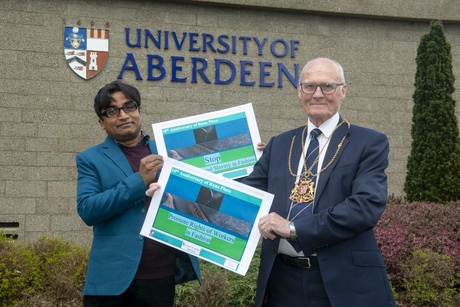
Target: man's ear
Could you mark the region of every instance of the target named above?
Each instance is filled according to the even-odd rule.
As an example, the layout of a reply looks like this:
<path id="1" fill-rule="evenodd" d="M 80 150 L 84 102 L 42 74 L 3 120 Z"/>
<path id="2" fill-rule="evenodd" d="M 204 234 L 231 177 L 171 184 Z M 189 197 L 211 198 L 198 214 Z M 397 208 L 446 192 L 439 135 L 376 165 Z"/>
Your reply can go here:
<path id="1" fill-rule="evenodd" d="M 101 119 L 99 119 L 98 122 L 102 129 L 102 130 L 106 130 L 105 129 L 104 121 Z"/>
<path id="2" fill-rule="evenodd" d="M 300 84 L 297 85 L 298 98 L 301 99 L 302 92 L 301 91 Z"/>
<path id="3" fill-rule="evenodd" d="M 346 96 L 347 88 L 347 84 L 344 84 L 341 88 L 341 99 L 344 99 Z"/>

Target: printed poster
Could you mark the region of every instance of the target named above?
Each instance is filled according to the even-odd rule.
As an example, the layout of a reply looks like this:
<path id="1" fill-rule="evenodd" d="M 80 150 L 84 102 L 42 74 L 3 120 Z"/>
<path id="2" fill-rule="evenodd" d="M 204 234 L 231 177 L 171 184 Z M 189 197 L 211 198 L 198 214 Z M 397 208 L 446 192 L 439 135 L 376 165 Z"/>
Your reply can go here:
<path id="1" fill-rule="evenodd" d="M 159 154 L 223 176 L 231 179 L 244 177 L 251 173 L 254 165 L 263 153 L 257 149 L 257 143 L 261 140 L 253 109 L 252 103 L 242 105 L 222 110 L 154 124 L 152 126 Z"/>
<path id="2" fill-rule="evenodd" d="M 154 194 L 144 223 L 141 231 L 142 235 L 205 260 L 242 275 L 246 274 L 260 238 L 258 227 L 259 217 L 268 214 L 273 198 L 272 194 L 259 190 L 227 178 L 167 157 L 158 180 L 161 186 Z"/>

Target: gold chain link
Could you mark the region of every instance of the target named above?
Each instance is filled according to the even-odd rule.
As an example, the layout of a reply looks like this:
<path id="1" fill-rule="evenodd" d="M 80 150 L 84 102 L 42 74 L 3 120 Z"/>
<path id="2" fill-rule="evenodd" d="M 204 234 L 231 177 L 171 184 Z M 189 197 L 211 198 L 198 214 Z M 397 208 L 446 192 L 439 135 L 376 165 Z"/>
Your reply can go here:
<path id="1" fill-rule="evenodd" d="M 336 151 L 334 155 L 327 165 L 316 173 L 317 174 L 312 174 L 311 171 L 314 165 L 318 162 L 321 155 L 326 146 L 329 142 L 334 133 L 342 124 L 347 123 L 349 129 L 350 128 L 350 124 L 345 118 L 341 123 L 337 125 L 331 134 L 327 139 L 316 158 L 309 169 L 307 171 L 306 162 L 304 158 L 304 167 L 305 171 L 301 175 L 301 177 L 307 177 L 305 176 L 310 175 L 313 177 L 317 176 L 329 167 L 333 162 L 337 156 L 341 148 L 346 137 L 346 134 L 342 139 L 340 143 L 339 143 Z M 297 176 L 292 170 L 291 164 L 292 152 L 294 143 L 296 136 L 294 135 L 292 139 L 289 153 L 288 164 L 289 171 L 291 175 L 295 177 Z M 305 136 L 306 131 L 308 126 L 306 125 L 302 132 L 302 155 L 303 155 Z"/>

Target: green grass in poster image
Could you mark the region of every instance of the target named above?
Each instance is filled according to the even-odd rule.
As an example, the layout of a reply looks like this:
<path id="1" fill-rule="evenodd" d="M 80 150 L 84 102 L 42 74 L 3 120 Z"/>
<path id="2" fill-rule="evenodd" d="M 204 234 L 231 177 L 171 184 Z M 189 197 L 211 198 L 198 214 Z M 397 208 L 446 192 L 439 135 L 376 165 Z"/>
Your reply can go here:
<path id="1" fill-rule="evenodd" d="M 184 223 L 176 222 L 169 218 L 170 211 L 163 209 L 160 207 L 157 213 L 157 216 L 153 225 L 155 228 L 176 236 L 205 248 L 215 251 L 236 261 L 240 261 L 247 243 L 247 241 L 237 237 L 234 237 L 234 242 L 229 242 L 207 233 L 203 231 L 195 230 L 187 225 L 187 222 L 193 221 L 183 216 Z M 193 237 L 186 235 L 187 229 L 193 230 L 197 233 L 202 234 L 202 237 L 210 237 L 209 244 L 203 240 L 199 240 Z M 203 223 L 203 225 L 208 229 L 212 228 Z"/>
<path id="2" fill-rule="evenodd" d="M 219 163 L 209 164 L 205 164 L 205 156 L 201 156 L 188 159 L 184 159 L 181 161 L 199 168 L 205 168 L 224 163 L 228 163 L 235 162 L 235 164 L 227 168 L 224 168 L 220 171 L 226 171 L 235 169 L 255 164 L 256 159 L 252 145 L 246 146 L 221 152 L 213 153 L 209 155 L 213 155 L 220 154 L 221 161 Z M 245 160 L 249 160 L 249 162 L 244 162 Z M 241 164 L 237 164 L 239 160 Z"/>

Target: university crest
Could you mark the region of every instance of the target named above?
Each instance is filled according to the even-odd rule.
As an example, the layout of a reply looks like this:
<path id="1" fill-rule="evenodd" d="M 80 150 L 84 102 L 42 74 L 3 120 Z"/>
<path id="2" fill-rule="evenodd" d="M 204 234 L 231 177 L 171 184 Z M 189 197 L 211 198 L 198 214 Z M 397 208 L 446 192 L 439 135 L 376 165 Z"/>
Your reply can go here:
<path id="1" fill-rule="evenodd" d="M 109 31 L 107 30 L 85 28 L 73 27 L 64 27 L 64 51 L 66 60 L 71 69 L 79 76 L 84 79 L 89 79 L 97 75 L 103 68 L 108 60 L 109 46 Z"/>

